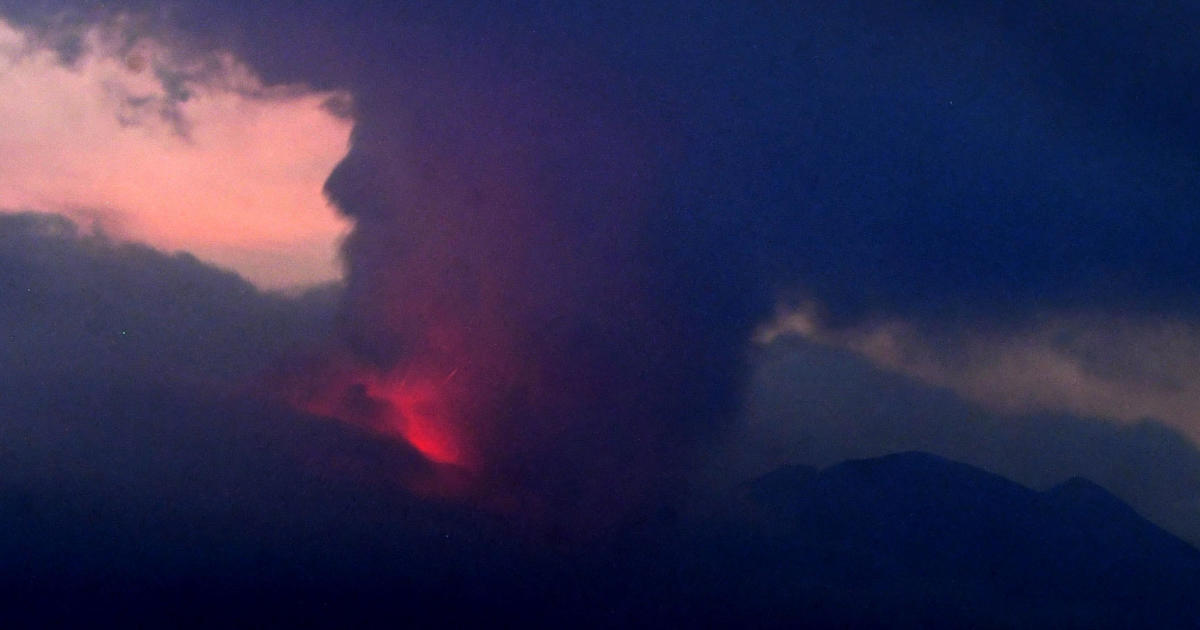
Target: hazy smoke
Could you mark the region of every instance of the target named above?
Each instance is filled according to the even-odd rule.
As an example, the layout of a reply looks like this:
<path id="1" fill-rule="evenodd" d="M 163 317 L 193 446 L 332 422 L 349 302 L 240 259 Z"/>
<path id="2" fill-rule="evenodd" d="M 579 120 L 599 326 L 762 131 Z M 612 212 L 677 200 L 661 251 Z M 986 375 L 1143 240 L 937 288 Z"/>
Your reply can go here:
<path id="1" fill-rule="evenodd" d="M 730 408 L 740 367 L 739 352 L 751 322 L 740 300 L 713 301 L 730 290 L 739 295 L 751 287 L 725 287 L 703 267 L 713 262 L 692 258 L 694 234 L 682 232 L 664 195 L 657 129 L 626 113 L 640 110 L 614 91 L 591 84 L 584 89 L 484 63 L 430 87 L 401 79 L 360 96 L 352 150 L 326 183 L 329 195 L 357 224 L 345 247 L 349 275 L 343 330 L 352 352 L 368 374 L 359 384 L 366 397 L 393 405 L 409 441 L 430 440 L 429 454 L 477 469 L 480 479 L 528 511 L 593 517 L 636 502 L 685 459 L 688 448 L 709 433 Z"/>

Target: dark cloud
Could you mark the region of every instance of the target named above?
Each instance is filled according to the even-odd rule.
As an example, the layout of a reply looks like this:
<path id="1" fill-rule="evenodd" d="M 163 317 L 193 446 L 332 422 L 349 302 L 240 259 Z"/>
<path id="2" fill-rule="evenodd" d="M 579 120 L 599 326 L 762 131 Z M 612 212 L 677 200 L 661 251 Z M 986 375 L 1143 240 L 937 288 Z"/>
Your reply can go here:
<path id="1" fill-rule="evenodd" d="M 62 216 L 36 213 L 0 214 L 0 320 L 4 328 L 2 369 L 8 382 L 35 382 L 40 379 L 73 378 L 110 382 L 181 383 L 226 389 L 243 384 L 285 353 L 317 345 L 330 334 L 337 296 L 316 292 L 295 300 L 264 294 L 236 275 L 207 266 L 187 254 L 168 255 L 143 245 L 118 243 L 102 235 L 85 233 Z"/>

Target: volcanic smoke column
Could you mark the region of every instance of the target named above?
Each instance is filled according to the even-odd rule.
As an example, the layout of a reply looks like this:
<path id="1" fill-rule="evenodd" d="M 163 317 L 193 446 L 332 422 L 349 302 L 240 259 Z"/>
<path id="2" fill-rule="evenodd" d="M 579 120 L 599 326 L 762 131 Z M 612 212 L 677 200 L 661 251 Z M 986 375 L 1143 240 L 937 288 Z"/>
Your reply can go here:
<path id="1" fill-rule="evenodd" d="M 392 419 L 370 421 L 404 437 L 430 460 L 469 468 L 482 486 L 532 510 L 592 517 L 642 500 L 729 406 L 749 325 L 727 329 L 728 317 L 714 311 L 712 296 L 722 292 L 677 275 L 690 270 L 688 234 L 672 233 L 678 222 L 665 197 L 663 144 L 635 103 L 588 83 L 529 79 L 494 65 L 466 76 L 461 68 L 373 87 L 359 95 L 352 149 L 325 184 L 331 200 L 357 223 L 345 247 L 349 284 L 342 322 L 344 337 L 360 373 L 353 384 L 364 398 L 384 406 Z"/>

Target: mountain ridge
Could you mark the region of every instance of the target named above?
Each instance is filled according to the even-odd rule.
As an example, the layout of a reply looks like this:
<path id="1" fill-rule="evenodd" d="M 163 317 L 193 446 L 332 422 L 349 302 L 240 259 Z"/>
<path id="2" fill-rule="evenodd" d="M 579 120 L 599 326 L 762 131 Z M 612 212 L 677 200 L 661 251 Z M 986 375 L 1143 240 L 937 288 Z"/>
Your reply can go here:
<path id="1" fill-rule="evenodd" d="M 839 463 L 781 485 L 779 470 L 743 484 L 723 515 L 724 525 L 701 544 L 721 550 L 709 576 L 732 575 L 761 592 L 745 592 L 732 600 L 748 606 L 732 616 L 803 619 L 806 623 L 901 627 L 1148 627 L 1193 627 L 1200 622 L 1200 606 L 1192 601 L 1200 586 L 1200 551 L 1145 519 L 1102 487 L 1078 478 L 1041 493 L 981 469 L 923 452 L 907 452 Z M 828 617 L 810 616 L 833 601 Z"/>

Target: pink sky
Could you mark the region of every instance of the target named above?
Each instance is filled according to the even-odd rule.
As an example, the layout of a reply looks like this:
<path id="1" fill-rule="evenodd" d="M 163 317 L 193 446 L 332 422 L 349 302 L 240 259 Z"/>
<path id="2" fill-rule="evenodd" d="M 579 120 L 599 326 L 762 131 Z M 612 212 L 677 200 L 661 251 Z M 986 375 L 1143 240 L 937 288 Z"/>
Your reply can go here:
<path id="1" fill-rule="evenodd" d="M 114 24 L 80 31 L 87 52 L 69 66 L 60 63 L 57 53 L 0 20 L 0 156 L 0 211 L 32 210 L 60 212 L 118 238 L 148 243 L 165 251 L 185 250 L 208 262 L 237 271 L 263 289 L 289 288 L 337 279 L 341 274 L 336 247 L 350 225 L 324 200 L 323 181 L 346 152 L 352 121 L 334 115 L 322 104 L 345 95 L 312 91 L 300 86 L 266 86 L 232 56 L 189 57 L 149 39 L 132 37 L 126 25 Z M 179 98 L 179 87 L 187 91 L 187 99 Z"/>

